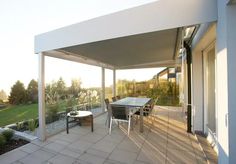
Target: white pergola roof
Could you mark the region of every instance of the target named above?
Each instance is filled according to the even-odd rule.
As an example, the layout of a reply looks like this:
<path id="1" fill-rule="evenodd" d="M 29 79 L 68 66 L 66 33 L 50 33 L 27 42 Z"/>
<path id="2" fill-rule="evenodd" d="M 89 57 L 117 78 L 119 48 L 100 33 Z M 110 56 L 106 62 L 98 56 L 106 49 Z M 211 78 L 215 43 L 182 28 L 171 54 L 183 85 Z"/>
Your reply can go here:
<path id="1" fill-rule="evenodd" d="M 86 21 L 49 32 L 35 36 L 35 53 L 39 53 L 43 52 L 46 55 L 85 63 L 109 68 L 122 69 L 135 68 L 154 67 L 175 65 L 180 43 L 182 36 L 182 27 L 185 27 L 202 23 L 216 21 L 217 19 L 217 5 L 215 0 L 161 0 L 144 5 Z"/>

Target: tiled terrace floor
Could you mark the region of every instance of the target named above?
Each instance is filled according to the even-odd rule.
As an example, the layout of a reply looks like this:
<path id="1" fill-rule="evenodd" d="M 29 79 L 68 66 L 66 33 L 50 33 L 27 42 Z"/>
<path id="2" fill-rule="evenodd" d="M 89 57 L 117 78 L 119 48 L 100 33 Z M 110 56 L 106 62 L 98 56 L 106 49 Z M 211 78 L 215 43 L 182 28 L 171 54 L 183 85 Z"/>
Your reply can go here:
<path id="1" fill-rule="evenodd" d="M 37 140 L 13 151 L 0 156 L 0 163 L 3 164 L 7 163 L 24 164 L 36 164 L 40 163 L 67 164 L 73 163 L 74 164 L 118 164 L 122 163 L 133 164 L 143 164 L 152 163 L 156 164 L 169 163 L 207 163 L 207 162 L 197 140 L 193 135 L 186 133 L 186 125 L 181 110 L 174 108 L 161 109 L 155 106 L 155 115 L 149 118 L 149 122 L 145 117 L 145 124 L 144 133 L 139 133 L 139 125 L 137 124 L 131 132 L 129 138 L 126 134 L 127 124 L 121 125 L 119 129 L 115 124 L 110 135 L 108 133 L 108 129 L 105 125 L 106 115 L 98 116 L 94 121 L 94 132 L 90 132 L 90 126 L 76 126 L 70 129 L 70 133 L 68 134 L 64 131 L 50 138 L 48 138 L 46 142 L 41 142 Z"/>

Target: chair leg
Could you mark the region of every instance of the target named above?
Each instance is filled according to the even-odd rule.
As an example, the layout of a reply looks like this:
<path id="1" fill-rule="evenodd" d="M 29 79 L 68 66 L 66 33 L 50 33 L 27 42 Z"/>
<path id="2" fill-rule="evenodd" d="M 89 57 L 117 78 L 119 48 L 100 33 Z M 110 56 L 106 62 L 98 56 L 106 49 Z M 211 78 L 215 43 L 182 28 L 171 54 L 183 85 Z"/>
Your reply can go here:
<path id="1" fill-rule="evenodd" d="M 137 125 L 139 118 L 138 114 L 137 116 L 136 114 L 135 124 Z"/>
<path id="2" fill-rule="evenodd" d="M 129 129 L 133 130 L 134 126 L 133 123 L 134 119 L 132 115 L 131 120 L 131 128 Z"/>
<path id="3" fill-rule="evenodd" d="M 109 117 L 107 114 L 107 118 L 105 124 L 106 126 L 109 118 Z"/>
<path id="4" fill-rule="evenodd" d="M 110 123 L 109 134 L 111 134 L 112 121 L 112 118 L 110 118 Z"/>
<path id="5" fill-rule="evenodd" d="M 129 135 L 130 129 L 131 117 L 129 117 L 128 128 L 128 137 Z"/>

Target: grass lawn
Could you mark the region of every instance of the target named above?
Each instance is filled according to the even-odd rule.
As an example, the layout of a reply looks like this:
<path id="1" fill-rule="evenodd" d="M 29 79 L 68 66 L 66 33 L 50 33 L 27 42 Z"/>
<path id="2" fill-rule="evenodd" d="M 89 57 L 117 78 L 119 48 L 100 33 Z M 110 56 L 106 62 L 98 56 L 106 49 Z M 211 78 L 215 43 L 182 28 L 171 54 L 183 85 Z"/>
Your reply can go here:
<path id="1" fill-rule="evenodd" d="M 32 104 L 28 105 L 7 105 L 9 106 L 5 108 L 1 110 L 0 111 L 0 127 L 14 123 L 19 122 L 30 119 L 39 117 L 38 116 L 38 104 Z M 65 111 L 66 105 L 65 101 L 60 101 L 59 103 L 59 107 L 58 111 Z M 48 110 L 46 107 L 46 111 Z"/>
<path id="2" fill-rule="evenodd" d="M 29 105 L 10 105 L 7 107 L 1 110 L 0 111 L 0 127 L 10 124 L 18 122 L 29 119 L 38 117 L 38 104 L 31 104 Z"/>
<path id="3" fill-rule="evenodd" d="M 19 122 L 27 120 L 38 117 L 38 104 L 31 104 L 29 105 L 9 105 L 5 108 L 0 110 L 0 127 L 2 127 L 10 124 Z M 58 104 L 58 112 L 65 111 L 66 106 L 66 102 L 64 101 L 60 101 Z M 46 114 L 48 110 L 46 106 Z"/>

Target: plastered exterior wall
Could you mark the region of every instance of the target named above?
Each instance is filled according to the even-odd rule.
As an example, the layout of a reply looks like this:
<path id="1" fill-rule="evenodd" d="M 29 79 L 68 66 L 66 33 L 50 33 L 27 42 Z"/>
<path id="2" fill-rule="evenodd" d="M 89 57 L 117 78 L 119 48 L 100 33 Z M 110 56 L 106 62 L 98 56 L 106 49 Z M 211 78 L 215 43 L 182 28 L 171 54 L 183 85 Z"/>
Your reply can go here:
<path id="1" fill-rule="evenodd" d="M 193 128 L 194 126 L 194 131 L 201 131 L 206 132 L 206 120 L 204 120 L 205 114 L 204 103 L 204 68 L 203 51 L 213 44 L 214 44 L 216 37 L 216 23 L 212 23 L 202 24 L 198 30 L 198 32 L 195 37 L 193 41 L 192 48 L 192 60 L 193 70 L 192 77 L 193 75 L 192 84 L 192 95 L 193 103 L 192 103 L 195 108 L 194 123 Z"/>
<path id="2" fill-rule="evenodd" d="M 193 52 L 192 61 L 193 71 L 192 75 L 193 79 L 192 77 L 193 101 L 193 105 L 195 110 L 194 118 L 193 127 L 195 128 L 192 130 L 197 131 L 203 131 L 203 109 L 204 111 L 203 102 L 203 69 L 202 53 L 199 51 L 195 52 Z"/>
<path id="3" fill-rule="evenodd" d="M 229 142 L 229 163 L 236 163 L 236 124 L 235 120 L 236 116 L 236 5 L 235 3 L 231 5 L 227 5 L 226 9 L 227 29 L 227 36 L 226 40 L 227 44 L 227 60 L 228 80 L 228 122 Z"/>
<path id="4" fill-rule="evenodd" d="M 218 110 L 218 128 L 217 137 L 218 135 L 219 158 L 218 162 L 221 163 L 225 163 L 225 164 L 229 163 L 229 140 L 228 117 L 228 83 L 228 68 L 227 63 L 228 65 L 227 58 L 227 16 L 226 12 L 227 10 L 227 6 L 225 2 L 221 0 L 218 0 L 218 13 L 217 30 L 216 61 L 216 77 L 217 81 L 216 88 L 216 106 Z"/>

